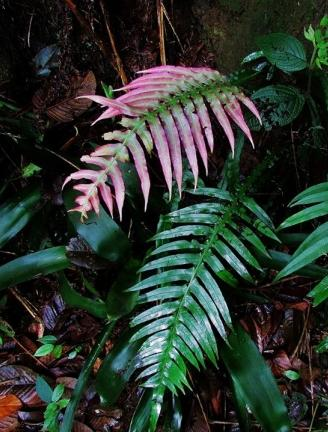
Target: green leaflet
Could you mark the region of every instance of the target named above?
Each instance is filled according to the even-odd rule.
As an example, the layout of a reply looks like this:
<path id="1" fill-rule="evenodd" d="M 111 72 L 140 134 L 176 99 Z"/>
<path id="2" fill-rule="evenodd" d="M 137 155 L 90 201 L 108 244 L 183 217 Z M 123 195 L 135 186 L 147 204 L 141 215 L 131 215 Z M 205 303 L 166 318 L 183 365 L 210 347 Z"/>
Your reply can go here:
<path id="1" fill-rule="evenodd" d="M 80 219 L 80 215 L 76 212 L 72 212 L 68 213 L 69 219 L 78 233 L 90 246 L 98 255 L 109 260 L 109 261 L 114 262 L 125 259 L 129 253 L 129 244 L 127 236 L 123 231 L 105 211 L 101 205 L 99 216 L 93 213 L 91 214 L 86 222 L 82 223 Z M 71 191 L 64 193 L 64 201 L 67 208 L 71 208 L 73 204 L 75 193 Z"/>
<path id="2" fill-rule="evenodd" d="M 234 332 L 228 337 L 229 345 L 225 344 L 220 345 L 219 352 L 232 378 L 237 397 L 243 401 L 244 405 L 247 405 L 257 420 L 266 432 L 287 432 L 291 430 L 291 427 L 285 404 L 270 370 L 253 342 L 246 332 L 238 325 Z"/>
<path id="3" fill-rule="evenodd" d="M 34 187 L 25 189 L 23 193 L 12 199 L 7 200 L 4 204 L 0 206 L 0 247 L 2 247 L 22 229 L 24 228 L 34 215 L 40 208 L 38 204 L 41 199 L 41 190 L 40 186 L 34 186 Z"/>
<path id="4" fill-rule="evenodd" d="M 285 72 L 293 72 L 302 70 L 306 68 L 307 64 L 306 54 L 303 45 L 294 37 L 290 35 L 282 33 L 273 33 L 264 36 L 258 37 L 256 41 L 259 48 L 263 51 L 263 55 L 274 65 Z"/>
<path id="5" fill-rule="evenodd" d="M 308 296 L 313 298 L 314 299 L 313 304 L 314 306 L 318 306 L 320 304 L 328 298 L 328 276 L 325 276 L 308 294 Z"/>
<path id="6" fill-rule="evenodd" d="M 40 275 L 45 275 L 59 271 L 69 267 L 70 262 L 66 256 L 66 248 L 63 246 L 57 246 L 17 258 L 0 267 L 0 290 L 2 290 L 33 278 Z"/>
<path id="7" fill-rule="evenodd" d="M 279 230 L 287 228 L 298 224 L 303 223 L 308 221 L 328 214 L 328 201 L 324 201 L 302 210 L 295 214 L 287 218 L 278 228 Z"/>
<path id="8" fill-rule="evenodd" d="M 144 339 L 138 355 L 139 379 L 143 379 L 143 386 L 152 389 L 149 412 L 150 422 L 149 431 L 155 431 L 158 418 L 160 414 L 164 394 L 167 389 L 174 395 L 186 388 L 190 388 L 187 372 L 189 364 L 198 369 L 205 366 L 205 356 L 216 366 L 218 351 L 215 334 L 216 332 L 229 344 L 227 329 L 232 328 L 230 313 L 221 290 L 222 280 L 235 288 L 240 280 L 246 283 L 253 283 L 253 273 L 262 270 L 253 250 L 257 249 L 261 254 L 269 256 L 260 238 L 276 238 L 271 228 L 272 223 L 263 210 L 251 199 L 240 198 L 219 189 L 205 188 L 197 190 L 194 195 L 203 196 L 207 201 L 174 211 L 162 218 L 165 223 L 160 226 L 160 230 L 153 238 L 156 242 L 156 249 L 148 255 L 148 259 L 140 271 L 143 277 L 139 283 L 129 288 L 129 292 L 140 291 L 139 304 L 146 304 L 148 308 L 136 315 L 130 325 L 139 327 L 130 341 L 134 342 Z"/>

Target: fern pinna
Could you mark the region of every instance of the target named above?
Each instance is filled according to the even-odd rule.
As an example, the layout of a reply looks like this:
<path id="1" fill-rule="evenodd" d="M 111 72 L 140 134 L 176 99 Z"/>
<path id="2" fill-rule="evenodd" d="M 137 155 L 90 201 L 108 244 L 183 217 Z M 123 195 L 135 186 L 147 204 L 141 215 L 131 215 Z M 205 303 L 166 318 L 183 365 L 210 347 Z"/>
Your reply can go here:
<path id="1" fill-rule="evenodd" d="M 235 288 L 241 280 L 246 285 L 254 282 L 252 274 L 261 272 L 261 267 L 256 258 L 256 254 L 268 254 L 261 238 L 265 237 L 278 240 L 272 229 L 272 223 L 264 211 L 249 197 L 237 198 L 226 191 L 210 188 L 201 188 L 189 193 L 202 197 L 203 202 L 189 206 L 173 212 L 164 218 L 164 226 L 170 225 L 169 229 L 159 232 L 154 236 L 157 246 L 150 254 L 146 263 L 140 270 L 142 275 L 147 275 L 143 280 L 131 288 L 130 291 L 140 291 L 139 303 L 147 308 L 132 319 L 132 326 L 137 326 L 136 332 L 131 341 L 144 340 L 138 356 L 138 365 L 141 370 L 138 378 L 144 380 L 143 385 L 152 389 L 152 397 L 150 421 L 150 432 L 155 430 L 166 388 L 175 394 L 191 384 L 186 373 L 190 364 L 198 369 L 203 366 L 206 357 L 216 366 L 218 354 L 216 339 L 216 333 L 226 341 L 232 327 L 232 320 L 221 289 L 223 285 Z"/>
<path id="2" fill-rule="evenodd" d="M 236 87 L 229 83 L 228 79 L 217 71 L 207 68 L 193 68 L 170 66 L 161 66 L 142 71 L 141 76 L 119 90 L 125 90 L 124 94 L 115 99 L 110 99 L 100 96 L 85 96 L 107 108 L 97 121 L 117 116 L 122 116 L 120 123 L 121 129 L 106 133 L 104 137 L 109 143 L 99 147 L 89 155 L 83 156 L 80 160 L 94 166 L 87 169 L 82 169 L 70 175 L 66 180 L 64 185 L 71 180 L 88 180 L 90 183 L 79 183 L 73 187 L 82 193 L 76 199 L 77 206 L 72 210 L 81 212 L 82 217 L 86 217 L 88 211 L 94 210 L 98 214 L 100 197 L 113 216 L 115 201 L 121 219 L 125 193 L 125 187 L 119 163 L 126 162 L 132 157 L 140 180 L 146 208 L 150 189 L 150 182 L 145 153 L 150 154 L 155 147 L 170 195 L 172 188 L 172 179 L 174 175 L 180 194 L 182 181 L 182 148 L 191 167 L 196 187 L 198 176 L 198 167 L 197 152 L 200 157 L 207 173 L 208 165 L 208 150 L 213 151 L 214 143 L 209 111 L 211 110 L 226 134 L 233 153 L 235 142 L 234 135 L 229 118 L 242 130 L 253 144 L 250 131 L 244 119 L 240 104 L 241 101 L 261 122 L 259 114 L 252 101 L 248 98 Z"/>

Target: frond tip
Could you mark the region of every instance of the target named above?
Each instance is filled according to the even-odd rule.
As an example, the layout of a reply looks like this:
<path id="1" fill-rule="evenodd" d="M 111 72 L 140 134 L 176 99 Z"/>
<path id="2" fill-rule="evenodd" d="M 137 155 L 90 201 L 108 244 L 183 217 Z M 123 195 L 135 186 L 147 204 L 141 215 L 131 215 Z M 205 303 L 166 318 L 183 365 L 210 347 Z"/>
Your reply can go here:
<path id="1" fill-rule="evenodd" d="M 88 180 L 90 183 L 74 186 L 83 194 L 76 199 L 77 206 L 71 211 L 80 211 L 85 218 L 90 209 L 98 212 L 100 197 L 112 215 L 115 201 L 121 219 L 125 193 L 124 184 L 119 164 L 128 161 L 131 154 L 140 180 L 146 208 L 150 189 L 150 180 L 147 167 L 146 154 L 150 154 L 155 149 L 160 162 L 170 196 L 173 176 L 176 181 L 180 194 L 182 182 L 182 152 L 184 152 L 193 174 L 196 188 L 199 170 L 197 155 L 202 160 L 206 173 L 208 169 L 208 150 L 213 151 L 214 143 L 210 115 L 210 111 L 214 114 L 228 139 L 233 154 L 234 153 L 235 139 L 230 120 L 243 131 L 253 145 L 252 136 L 243 116 L 240 102 L 248 108 L 261 123 L 261 118 L 253 102 L 242 93 L 237 87 L 230 84 L 226 77 L 214 70 L 207 68 L 191 68 L 176 66 L 159 66 L 140 72 L 141 76 L 119 90 L 125 90 L 124 94 L 115 99 L 109 99 L 99 96 L 84 96 L 106 108 L 96 121 L 121 116 L 121 129 L 105 134 L 104 139 L 110 142 L 96 149 L 90 156 L 84 156 L 80 159 L 96 167 L 92 169 L 83 169 L 69 176 L 63 185 L 72 180 Z"/>

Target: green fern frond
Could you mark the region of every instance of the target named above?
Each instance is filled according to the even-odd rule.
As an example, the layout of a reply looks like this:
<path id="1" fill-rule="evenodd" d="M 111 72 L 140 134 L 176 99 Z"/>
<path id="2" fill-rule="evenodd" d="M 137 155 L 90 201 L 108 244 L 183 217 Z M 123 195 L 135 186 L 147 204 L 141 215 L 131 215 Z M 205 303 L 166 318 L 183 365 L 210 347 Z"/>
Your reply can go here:
<path id="1" fill-rule="evenodd" d="M 157 246 L 150 254 L 146 263 L 140 271 L 145 278 L 129 290 L 140 291 L 139 303 L 148 307 L 133 319 L 131 325 L 139 327 L 132 340 L 145 339 L 138 355 L 138 365 L 141 370 L 138 378 L 144 380 L 143 386 L 153 388 L 152 409 L 150 419 L 150 430 L 154 432 L 160 412 L 165 390 L 169 390 L 174 394 L 191 386 L 187 376 L 187 366 L 190 364 L 199 369 L 204 366 L 206 357 L 216 366 L 218 354 L 216 339 L 216 332 L 226 341 L 232 329 L 232 319 L 221 289 L 224 283 L 234 287 L 241 281 L 245 284 L 254 284 L 254 274 L 261 272 L 261 268 L 252 249 L 267 254 L 262 238 L 276 238 L 272 228 L 272 223 L 264 211 L 250 198 L 241 199 L 219 189 L 203 188 L 189 192 L 202 197 L 204 202 L 192 205 L 170 213 L 164 219 L 172 227 L 154 235 L 153 240 L 157 242 Z M 154 305 L 149 307 L 151 301 Z"/>

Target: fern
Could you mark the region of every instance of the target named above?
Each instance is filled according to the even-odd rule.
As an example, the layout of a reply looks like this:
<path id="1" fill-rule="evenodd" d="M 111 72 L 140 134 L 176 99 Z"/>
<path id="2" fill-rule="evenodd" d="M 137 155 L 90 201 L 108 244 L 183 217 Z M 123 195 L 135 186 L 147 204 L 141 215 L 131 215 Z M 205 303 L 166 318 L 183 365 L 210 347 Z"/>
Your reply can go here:
<path id="1" fill-rule="evenodd" d="M 225 191 L 209 188 L 202 188 L 190 193 L 202 197 L 205 202 L 194 204 L 171 213 L 163 219 L 172 227 L 154 235 L 153 240 L 157 242 L 157 247 L 150 253 L 148 261 L 139 272 L 148 276 L 129 290 L 141 292 L 139 302 L 147 307 L 132 320 L 132 326 L 137 326 L 137 330 L 131 341 L 145 339 L 138 355 L 138 365 L 142 370 L 139 375 L 139 379 L 145 379 L 143 386 L 152 388 L 153 393 L 150 420 L 150 430 L 154 432 L 161 408 L 166 388 L 174 394 L 191 386 L 187 376 L 187 366 L 192 365 L 197 368 L 204 367 L 206 357 L 216 366 L 218 354 L 215 331 L 226 341 L 232 328 L 232 320 L 221 289 L 224 284 L 235 288 L 240 280 L 245 284 L 254 284 L 252 272 L 260 272 L 261 268 L 252 249 L 258 254 L 268 254 L 260 237 L 277 239 L 272 229 L 272 223 L 264 211 L 249 197 L 238 198 Z"/>
<path id="2" fill-rule="evenodd" d="M 80 160 L 94 166 L 93 168 L 80 170 L 70 175 L 63 185 L 72 180 L 88 180 L 89 183 L 76 184 L 74 188 L 82 193 L 76 200 L 77 206 L 72 210 L 81 212 L 82 217 L 86 217 L 88 211 L 93 210 L 98 214 L 100 196 L 112 216 L 115 202 L 121 219 L 125 193 L 125 187 L 119 163 L 128 161 L 131 154 L 140 180 L 146 208 L 150 189 L 150 182 L 145 153 L 151 154 L 155 147 L 170 195 L 172 188 L 172 175 L 175 179 L 180 193 L 182 181 L 182 148 L 186 156 L 193 174 L 196 187 L 199 173 L 197 154 L 199 154 L 206 172 L 208 168 L 208 150 L 213 151 L 214 143 L 209 111 L 209 107 L 224 130 L 234 153 L 235 138 L 229 118 L 241 129 L 253 144 L 252 136 L 244 119 L 239 102 L 241 102 L 261 121 L 258 111 L 251 100 L 217 71 L 206 68 L 192 68 L 169 66 L 162 66 L 143 71 L 141 76 L 122 88 L 126 93 L 113 100 L 99 96 L 86 96 L 90 99 L 107 108 L 96 121 L 122 115 L 120 123 L 122 129 L 107 133 L 103 136 L 109 143 L 96 149 L 91 155 L 83 156 Z M 106 183 L 110 179 L 112 187 Z"/>
<path id="3" fill-rule="evenodd" d="M 289 217 L 280 225 L 279 229 L 284 229 L 328 215 L 328 182 L 324 182 L 310 187 L 299 194 L 291 201 L 290 206 L 307 206 L 301 210 Z M 320 257 L 328 253 L 328 221 L 321 224 L 310 233 L 295 251 L 290 262 L 277 275 L 276 279 L 280 279 L 296 272 L 307 265 L 313 262 Z M 326 276 L 308 295 L 314 298 L 314 305 L 316 306 L 328 298 L 328 277 Z"/>

